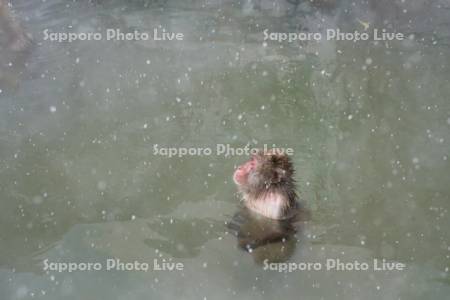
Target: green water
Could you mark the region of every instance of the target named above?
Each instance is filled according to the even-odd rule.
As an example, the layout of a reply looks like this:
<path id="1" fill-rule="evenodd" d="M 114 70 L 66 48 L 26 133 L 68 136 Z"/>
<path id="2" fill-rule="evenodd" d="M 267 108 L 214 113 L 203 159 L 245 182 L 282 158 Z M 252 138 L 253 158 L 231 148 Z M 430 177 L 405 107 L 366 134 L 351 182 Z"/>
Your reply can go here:
<path id="1" fill-rule="evenodd" d="M 450 51 L 447 24 L 450 12 L 437 1 L 423 9 L 421 1 L 412 1 L 405 16 L 392 17 L 390 8 L 367 8 L 362 2 L 354 6 L 344 1 L 334 10 L 316 10 L 301 6 L 297 11 L 280 0 L 276 8 L 263 1 L 260 7 L 231 1 L 97 1 L 21 1 L 15 3 L 16 12 L 34 38 L 33 48 L 24 65 L 5 66 L 14 54 L 0 51 L 1 71 L 11 79 L 2 83 L 0 97 L 0 299 L 288 299 L 446 299 L 450 293 L 450 187 L 449 148 L 450 135 Z M 153 149 L 155 143 L 161 147 L 215 147 L 219 144 L 260 147 L 266 144 L 293 148 L 299 193 L 312 214 L 290 262 L 323 261 L 328 258 L 371 263 L 376 258 L 406 264 L 405 271 L 299 271 L 285 274 L 266 270 L 253 262 L 252 256 L 236 248 L 236 238 L 226 233 L 225 224 L 237 209 L 239 198 L 231 178 L 234 167 L 247 157 L 218 155 L 171 158 L 155 155 Z M 387 43 L 332 41 L 264 44 L 262 31 L 267 28 L 275 32 L 316 31 L 328 27 L 362 30 L 356 19 L 382 24 L 383 15 L 394 22 L 394 29 L 415 38 Z M 184 34 L 184 41 L 144 42 L 81 41 L 62 43 L 43 41 L 44 29 L 87 31 L 113 29 L 151 31 L 159 26 Z M 184 271 L 113 271 L 43 272 L 43 261 L 66 262 L 102 262 L 113 257 L 125 261 L 153 262 L 154 258 L 184 263 Z"/>

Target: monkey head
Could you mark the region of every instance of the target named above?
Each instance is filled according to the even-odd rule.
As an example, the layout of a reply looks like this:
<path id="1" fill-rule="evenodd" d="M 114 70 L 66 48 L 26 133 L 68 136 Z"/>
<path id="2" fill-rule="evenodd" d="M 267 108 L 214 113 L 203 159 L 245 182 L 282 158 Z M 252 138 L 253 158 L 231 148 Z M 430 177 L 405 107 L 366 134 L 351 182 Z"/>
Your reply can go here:
<path id="1" fill-rule="evenodd" d="M 244 191 L 249 193 L 267 190 L 292 182 L 294 171 L 292 163 L 289 157 L 281 151 L 276 149 L 265 151 L 262 150 L 253 155 L 250 160 L 239 166 L 234 173 L 233 178 L 235 183 Z"/>

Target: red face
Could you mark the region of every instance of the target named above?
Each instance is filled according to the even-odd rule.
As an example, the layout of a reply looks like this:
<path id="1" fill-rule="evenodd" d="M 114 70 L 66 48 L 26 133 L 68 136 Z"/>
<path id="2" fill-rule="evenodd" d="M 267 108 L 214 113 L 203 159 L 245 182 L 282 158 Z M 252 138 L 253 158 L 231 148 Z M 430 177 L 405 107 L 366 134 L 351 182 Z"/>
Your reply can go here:
<path id="1" fill-rule="evenodd" d="M 234 182 L 238 185 L 244 185 L 248 183 L 248 180 L 249 174 L 255 170 L 257 162 L 255 157 L 252 157 L 251 159 L 238 167 L 235 171 L 233 177 Z"/>

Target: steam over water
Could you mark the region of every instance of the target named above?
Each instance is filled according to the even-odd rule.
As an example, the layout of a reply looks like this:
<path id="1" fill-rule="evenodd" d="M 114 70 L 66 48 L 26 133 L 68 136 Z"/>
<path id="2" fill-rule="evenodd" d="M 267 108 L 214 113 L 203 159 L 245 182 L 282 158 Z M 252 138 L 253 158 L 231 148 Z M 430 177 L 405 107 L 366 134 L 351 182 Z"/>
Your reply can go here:
<path id="1" fill-rule="evenodd" d="M 14 11 L 34 40 L 29 53 L 23 56 L 6 49 L 0 32 L 0 295 L 0 299 L 420 299 L 445 299 L 450 293 L 450 167 L 449 163 L 450 135 L 450 4 L 446 1 L 338 1 L 335 7 L 316 7 L 304 2 L 296 6 L 287 1 L 218 1 L 180 1 L 58 0 L 36 1 L 12 0 Z M 325 262 L 329 259 L 370 264 L 369 270 L 312 270 L 281 272 L 256 264 L 250 254 L 236 248 L 236 238 L 227 232 L 225 224 L 237 210 L 239 199 L 231 177 L 235 166 L 247 159 L 245 155 L 218 155 L 218 146 L 261 148 L 265 145 L 292 148 L 299 195 L 312 214 L 288 263 Z M 404 34 L 404 40 L 365 41 L 309 40 L 264 40 L 264 29 L 269 33 L 321 33 L 338 28 L 344 32 L 372 32 L 374 28 Z M 100 270 L 45 271 L 45 262 L 100 263 Z M 103 33 L 100 39 L 62 41 L 44 40 L 44 31 L 55 33 Z M 156 148 L 211 148 L 211 154 L 168 157 L 154 152 Z M 149 39 L 106 39 L 106 30 L 149 33 Z M 373 270 L 373 261 L 405 264 L 403 271 Z M 150 271 L 136 270 L 117 263 L 136 261 L 150 264 Z M 116 265 L 107 271 L 107 259 L 117 259 Z M 184 266 L 182 270 L 166 270 L 178 262 Z M 155 40 L 155 30 L 163 40 Z M 183 34 L 178 40 L 171 33 Z"/>

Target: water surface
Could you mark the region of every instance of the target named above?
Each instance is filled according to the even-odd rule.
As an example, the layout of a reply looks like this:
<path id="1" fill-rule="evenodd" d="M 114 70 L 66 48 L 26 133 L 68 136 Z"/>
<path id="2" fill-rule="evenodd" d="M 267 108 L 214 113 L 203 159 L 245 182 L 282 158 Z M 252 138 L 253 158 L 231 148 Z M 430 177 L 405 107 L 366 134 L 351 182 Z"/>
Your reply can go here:
<path id="1" fill-rule="evenodd" d="M 445 1 L 412 1 L 400 7 L 341 2 L 335 9 L 315 9 L 303 4 L 296 8 L 282 1 L 253 5 L 251 1 L 104 1 L 14 1 L 17 14 L 34 37 L 33 50 L 24 63 L 2 68 L 9 80 L 2 82 L 0 100 L 0 281 L 1 299 L 228 299 L 235 297 L 250 299 L 443 299 L 450 293 L 449 152 L 450 130 L 450 59 L 448 23 L 450 12 Z M 400 272 L 349 271 L 280 273 L 264 270 L 246 253 L 237 249 L 235 238 L 227 233 L 225 224 L 236 211 L 239 200 L 230 174 L 246 157 L 211 156 L 172 158 L 157 156 L 153 153 L 154 144 L 164 147 L 214 147 L 218 144 L 260 147 L 265 144 L 294 148 L 299 193 L 313 215 L 290 262 L 319 261 L 329 258 L 372 262 L 374 258 L 404 263 L 408 269 Z M 363 30 L 359 21 L 405 33 L 408 40 L 385 43 L 328 41 L 293 43 L 263 42 L 263 30 L 267 28 L 274 32 L 317 31 L 338 27 L 347 30 Z M 185 34 L 183 42 L 122 42 L 100 41 L 60 43 L 43 42 L 43 30 L 85 32 L 109 29 L 151 31 L 157 27 Z M 165 259 L 185 264 L 183 272 L 42 272 L 42 261 L 102 262 L 113 256 L 124 261 Z M 0 52 L 2 67 L 14 55 Z"/>

